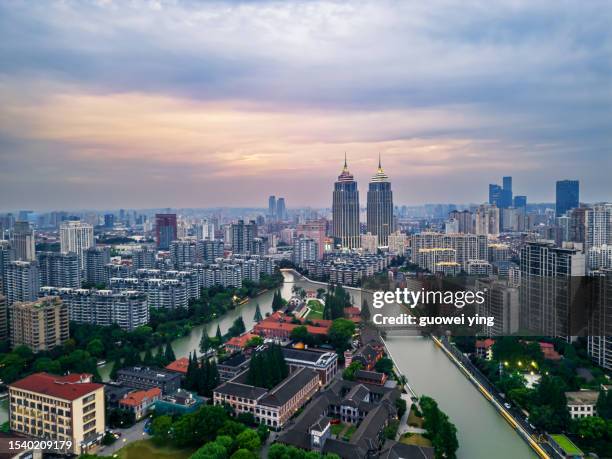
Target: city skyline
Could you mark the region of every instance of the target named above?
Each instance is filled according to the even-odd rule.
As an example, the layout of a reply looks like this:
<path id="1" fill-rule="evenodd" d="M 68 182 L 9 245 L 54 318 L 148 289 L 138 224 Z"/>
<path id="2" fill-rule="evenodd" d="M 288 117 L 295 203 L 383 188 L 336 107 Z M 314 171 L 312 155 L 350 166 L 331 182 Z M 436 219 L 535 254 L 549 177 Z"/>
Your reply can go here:
<path id="1" fill-rule="evenodd" d="M 584 202 L 611 200 L 607 172 L 610 168 L 609 89 L 610 10 L 577 2 L 532 4 L 527 2 L 471 3 L 458 9 L 438 4 L 367 2 L 352 4 L 317 2 L 284 4 L 271 2 L 217 3 L 135 2 L 129 4 L 56 2 L 43 5 L 20 2 L 0 4 L 0 34 L 3 56 L 0 66 L 0 161 L 0 208 L 130 208 L 258 205 L 271 194 L 280 193 L 294 206 L 330 206 L 328 187 L 346 150 L 357 182 L 367 183 L 380 152 L 387 169 L 393 173 L 395 201 L 413 205 L 431 202 L 485 202 L 487 192 L 473 183 L 493 183 L 499 176 L 514 176 L 514 187 L 530 197 L 531 202 L 553 202 L 556 180 L 580 179 Z"/>

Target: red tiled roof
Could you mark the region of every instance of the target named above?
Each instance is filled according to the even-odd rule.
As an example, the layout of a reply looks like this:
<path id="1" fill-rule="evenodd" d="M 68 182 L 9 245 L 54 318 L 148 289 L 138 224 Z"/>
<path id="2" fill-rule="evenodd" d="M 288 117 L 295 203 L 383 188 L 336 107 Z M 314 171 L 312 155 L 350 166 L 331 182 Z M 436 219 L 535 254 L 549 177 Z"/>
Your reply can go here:
<path id="1" fill-rule="evenodd" d="M 150 400 L 156 397 L 159 398 L 162 392 L 160 388 L 155 387 L 148 390 L 139 391 L 130 393 L 123 399 L 119 401 L 119 404 L 129 406 L 141 406 L 143 402 L 146 398 Z"/>
<path id="2" fill-rule="evenodd" d="M 103 388 L 103 384 L 91 383 L 91 374 L 72 374 L 65 376 L 58 376 L 42 372 L 33 374 L 15 382 L 9 385 L 10 388 L 24 390 L 63 399 L 72 401 L 85 396 L 99 389 Z"/>
<path id="3" fill-rule="evenodd" d="M 189 363 L 189 359 L 187 357 L 183 357 L 178 359 L 173 362 L 172 362 L 165 367 L 168 370 L 180 373 L 186 374 Z"/>
<path id="4" fill-rule="evenodd" d="M 495 344 L 495 340 L 488 338 L 484 340 L 477 340 L 475 344 L 476 347 L 479 348 L 483 348 L 487 349 L 494 345 Z"/>
<path id="5" fill-rule="evenodd" d="M 247 344 L 249 340 L 255 337 L 258 337 L 259 335 L 252 333 L 249 332 L 244 334 L 237 337 L 233 337 L 226 342 L 225 345 L 228 346 L 233 346 L 242 348 L 246 347 Z"/>

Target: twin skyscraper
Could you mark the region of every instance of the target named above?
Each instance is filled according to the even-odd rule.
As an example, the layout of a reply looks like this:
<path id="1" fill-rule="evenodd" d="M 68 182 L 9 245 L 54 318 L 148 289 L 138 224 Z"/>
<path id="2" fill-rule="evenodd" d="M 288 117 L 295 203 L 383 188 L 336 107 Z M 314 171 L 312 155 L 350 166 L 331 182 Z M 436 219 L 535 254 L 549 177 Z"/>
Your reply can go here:
<path id="1" fill-rule="evenodd" d="M 348 168 L 346 156 L 344 166 L 334 185 L 332 208 L 332 232 L 335 247 L 351 249 L 360 248 L 360 220 L 359 194 L 357 183 Z M 379 155 L 378 169 L 370 181 L 367 196 L 367 232 L 378 238 L 378 246 L 388 246 L 388 236 L 394 231 L 393 204 L 393 197 L 390 182 L 382 167 Z"/>

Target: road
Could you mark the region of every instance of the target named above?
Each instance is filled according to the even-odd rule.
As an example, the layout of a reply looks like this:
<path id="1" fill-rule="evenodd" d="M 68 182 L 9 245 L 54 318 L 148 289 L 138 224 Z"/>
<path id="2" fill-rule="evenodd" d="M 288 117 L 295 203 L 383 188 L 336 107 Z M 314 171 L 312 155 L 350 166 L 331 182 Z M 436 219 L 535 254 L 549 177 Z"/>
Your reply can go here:
<path id="1" fill-rule="evenodd" d="M 497 390 L 483 374 L 473 365 L 469 359 L 453 346 L 437 338 L 432 336 L 434 341 L 477 387 L 481 392 L 496 408 L 506 420 L 521 436 L 541 458 L 548 459 L 558 457 L 552 448 L 546 443 L 539 440 L 539 432 L 531 427 L 524 415 L 519 409 L 512 407 L 509 409 L 503 405 L 508 402 L 503 399 Z"/>
<path id="2" fill-rule="evenodd" d="M 99 453 L 100 455 L 107 456 L 112 456 L 120 449 L 128 444 L 136 441 L 150 438 L 150 436 L 144 432 L 145 418 L 129 428 L 125 429 L 111 429 L 115 432 L 121 433 L 121 437 L 114 443 L 108 446 L 103 446 Z"/>

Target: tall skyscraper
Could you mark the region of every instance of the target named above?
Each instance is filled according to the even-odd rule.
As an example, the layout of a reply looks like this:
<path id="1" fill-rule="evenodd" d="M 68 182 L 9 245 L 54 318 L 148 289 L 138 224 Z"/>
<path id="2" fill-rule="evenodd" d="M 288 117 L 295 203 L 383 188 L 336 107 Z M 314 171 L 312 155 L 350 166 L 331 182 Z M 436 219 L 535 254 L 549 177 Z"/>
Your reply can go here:
<path id="1" fill-rule="evenodd" d="M 104 224 L 105 228 L 112 228 L 114 227 L 115 219 L 115 215 L 113 214 L 105 214 L 104 217 Z"/>
<path id="2" fill-rule="evenodd" d="M 15 223 L 12 238 L 12 245 L 14 252 L 15 260 L 32 261 L 36 259 L 35 250 L 35 237 L 34 232 L 30 225 L 27 221 L 17 221 Z"/>
<path id="3" fill-rule="evenodd" d="M 345 155 L 345 161 L 342 171 L 334 185 L 332 208 L 332 218 L 334 245 L 343 248 L 353 249 L 358 248 L 360 243 L 359 230 L 359 194 L 356 181 L 354 179 L 353 175 L 349 172 Z"/>
<path id="4" fill-rule="evenodd" d="M 161 250 L 168 250 L 172 241 L 177 239 L 177 221 L 176 214 L 171 214 L 156 214 L 155 219 L 155 231 L 157 248 Z"/>
<path id="5" fill-rule="evenodd" d="M 497 236 L 500 231 L 500 210 L 496 205 L 483 204 L 477 209 L 475 219 L 475 233 L 478 235 L 486 235 Z"/>
<path id="6" fill-rule="evenodd" d="M 317 260 L 318 256 L 318 242 L 312 239 L 302 236 L 296 239 L 293 244 L 293 262 L 297 265 L 303 267 L 307 261 L 313 261 Z"/>
<path id="7" fill-rule="evenodd" d="M 95 246 L 93 226 L 90 224 L 79 221 L 65 221 L 60 226 L 60 238 L 61 252 L 64 253 L 72 252 L 76 253 L 79 259 L 80 269 L 84 269 L 84 250 Z"/>
<path id="8" fill-rule="evenodd" d="M 277 204 L 276 202 L 276 198 L 274 195 L 270 195 L 268 201 L 268 215 L 271 220 L 275 220 Z"/>
<path id="9" fill-rule="evenodd" d="M 494 204 L 499 207 L 501 205 L 503 192 L 502 187 L 496 184 L 489 184 L 489 204 L 493 205 Z"/>
<path id="10" fill-rule="evenodd" d="M 513 207 L 514 207 L 518 209 L 526 209 L 527 205 L 527 196 L 522 195 L 518 195 L 514 197 L 513 202 Z"/>
<path id="11" fill-rule="evenodd" d="M 570 209 L 579 207 L 579 180 L 563 180 L 556 182 L 556 214 L 558 217 L 565 214 Z"/>
<path id="12" fill-rule="evenodd" d="M 391 188 L 391 184 L 381 165 L 380 156 L 376 174 L 372 177 L 367 194 L 367 231 L 373 235 L 378 236 L 378 242 L 379 246 L 388 246 L 388 236 L 394 231 L 393 216 L 393 197 Z"/>
<path id="13" fill-rule="evenodd" d="M 276 218 L 281 221 L 286 219 L 286 211 L 285 200 L 283 197 L 279 197 L 276 204 Z"/>
<path id="14" fill-rule="evenodd" d="M 254 253 L 254 239 L 257 235 L 257 226 L 254 220 L 246 224 L 245 224 L 243 220 L 239 220 L 238 222 L 231 225 L 232 243 L 232 252 L 236 254 L 250 254 Z"/>
<path id="15" fill-rule="evenodd" d="M 503 177 L 502 197 L 501 208 L 507 208 L 512 206 L 513 201 L 512 180 L 512 176 Z"/>

